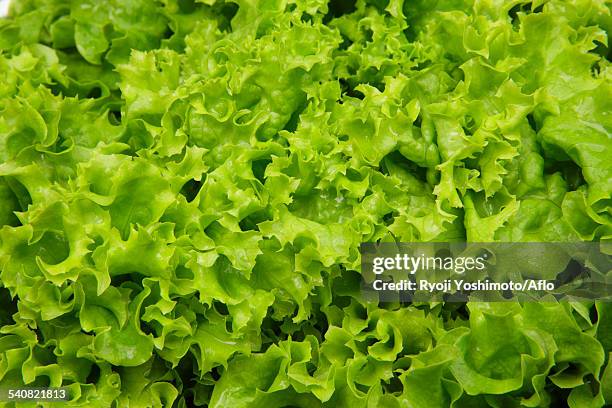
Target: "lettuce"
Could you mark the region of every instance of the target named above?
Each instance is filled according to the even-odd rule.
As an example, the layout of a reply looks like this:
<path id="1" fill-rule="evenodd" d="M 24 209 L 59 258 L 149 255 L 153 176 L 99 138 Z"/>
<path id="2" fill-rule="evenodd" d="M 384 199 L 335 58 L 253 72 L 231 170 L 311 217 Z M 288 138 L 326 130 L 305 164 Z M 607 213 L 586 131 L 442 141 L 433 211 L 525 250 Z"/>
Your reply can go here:
<path id="1" fill-rule="evenodd" d="M 92 1 L 23 0 L 13 3 L 10 16 L 0 22 L 0 388 L 64 386 L 71 396 L 65 406 L 122 407 L 469 407 L 544 406 L 597 407 L 612 403 L 612 315 L 608 303 L 450 304 L 375 304 L 360 295 L 360 243 L 380 241 L 608 241 L 612 238 L 611 77 L 607 36 L 612 23 L 609 6 L 604 0 L 561 1 L 279 0 L 162 0 Z M 34 406 L 34 402 L 15 402 L 8 406 Z"/>

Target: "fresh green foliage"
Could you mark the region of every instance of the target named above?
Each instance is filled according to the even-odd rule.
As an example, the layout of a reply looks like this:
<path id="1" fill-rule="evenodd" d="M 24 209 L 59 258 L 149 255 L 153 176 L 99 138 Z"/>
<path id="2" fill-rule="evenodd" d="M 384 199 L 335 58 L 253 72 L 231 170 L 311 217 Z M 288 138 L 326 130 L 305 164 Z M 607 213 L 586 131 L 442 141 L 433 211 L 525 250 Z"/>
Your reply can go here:
<path id="1" fill-rule="evenodd" d="M 612 347 L 612 306 L 603 303 L 559 304 L 370 304 L 359 295 L 359 243 L 367 241 L 546 241 L 609 240 L 612 236 L 612 91 L 607 34 L 612 24 L 609 6 L 604 0 L 331 0 L 109 0 L 14 0 L 11 16 L 0 23 L 0 387 L 66 386 L 72 396 L 69 407 L 372 407 L 400 408 L 558 406 L 599 407 L 612 402 L 612 369 L 606 366 Z"/>

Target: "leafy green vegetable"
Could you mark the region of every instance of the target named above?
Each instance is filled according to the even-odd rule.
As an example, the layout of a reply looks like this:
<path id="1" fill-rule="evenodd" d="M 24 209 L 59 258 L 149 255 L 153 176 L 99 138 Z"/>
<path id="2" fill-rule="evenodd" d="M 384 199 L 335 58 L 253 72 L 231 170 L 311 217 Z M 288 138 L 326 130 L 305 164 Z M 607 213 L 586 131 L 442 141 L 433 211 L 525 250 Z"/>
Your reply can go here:
<path id="1" fill-rule="evenodd" d="M 95 1 L 19 0 L 0 28 L 0 388 L 63 386 L 70 392 L 70 407 L 427 407 L 597 407 L 612 403 L 612 310 L 607 303 L 453 304 L 373 304 L 360 297 L 359 243 L 378 241 L 609 241 L 612 237 L 612 88 L 607 35 L 612 23 L 609 4 L 603 0 L 422 1 L 418 0 L 157 0 Z M 36 406 L 34 402 L 12 402 L 9 406 Z"/>

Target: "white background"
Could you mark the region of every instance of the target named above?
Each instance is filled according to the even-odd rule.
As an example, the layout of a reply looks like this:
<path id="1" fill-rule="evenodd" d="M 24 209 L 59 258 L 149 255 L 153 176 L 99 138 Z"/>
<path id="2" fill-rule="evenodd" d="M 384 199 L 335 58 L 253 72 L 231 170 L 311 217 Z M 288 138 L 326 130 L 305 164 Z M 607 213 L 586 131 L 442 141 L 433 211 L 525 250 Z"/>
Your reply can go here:
<path id="1" fill-rule="evenodd" d="M 10 0 L 0 0 L 0 17 L 3 17 L 7 15 L 8 13 L 8 11 Z"/>

